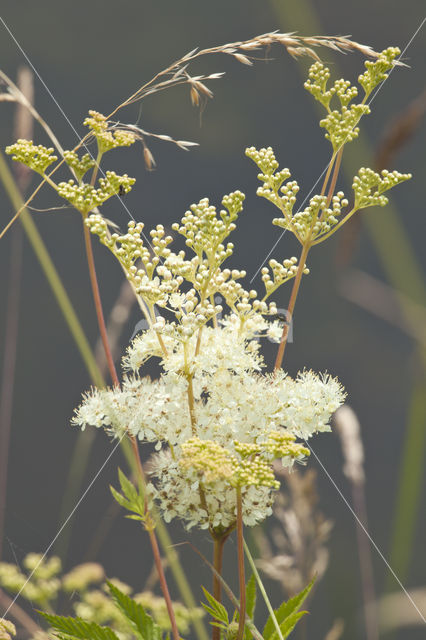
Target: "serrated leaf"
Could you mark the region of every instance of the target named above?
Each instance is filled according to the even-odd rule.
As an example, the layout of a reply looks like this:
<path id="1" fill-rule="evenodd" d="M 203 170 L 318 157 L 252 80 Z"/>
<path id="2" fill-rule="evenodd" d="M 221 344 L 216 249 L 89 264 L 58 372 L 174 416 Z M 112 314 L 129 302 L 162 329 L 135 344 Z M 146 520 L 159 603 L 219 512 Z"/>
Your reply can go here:
<path id="1" fill-rule="evenodd" d="M 112 597 L 115 603 L 140 637 L 144 640 L 162 640 L 162 633 L 161 629 L 149 614 L 145 610 L 142 606 L 110 582 L 106 581 Z"/>
<path id="2" fill-rule="evenodd" d="M 300 618 L 301 618 L 309 612 L 306 611 L 302 611 L 300 612 L 296 612 L 287 617 L 280 627 L 283 639 L 284 640 L 288 637 L 293 630 Z M 273 640 L 277 640 L 279 635 L 275 632 L 272 637 Z"/>
<path id="3" fill-rule="evenodd" d="M 279 608 L 274 611 L 278 623 L 280 627 L 288 618 L 297 612 L 297 611 L 303 603 L 310 591 L 317 577 L 314 577 L 308 585 L 301 592 L 282 604 Z M 277 634 L 274 622 L 271 616 L 269 616 L 262 633 L 264 640 L 271 640 Z M 304 615 L 305 611 L 301 614 Z"/>
<path id="4" fill-rule="evenodd" d="M 119 467 L 118 472 L 119 481 L 122 491 L 125 496 L 130 499 L 135 498 L 137 494 L 136 490 L 133 484 L 122 471 Z"/>
<path id="5" fill-rule="evenodd" d="M 39 612 L 54 630 L 80 640 L 119 640 L 116 634 L 110 628 L 101 626 L 94 622 L 87 622 L 80 618 L 76 617 L 57 616 Z"/>
<path id="6" fill-rule="evenodd" d="M 256 604 L 256 580 L 254 574 L 252 574 L 246 586 L 246 610 L 247 614 L 250 618 L 254 617 L 255 608 Z"/>
<path id="7" fill-rule="evenodd" d="M 228 614 L 224 606 L 220 603 L 202 586 L 204 594 L 211 606 L 210 607 L 204 603 L 201 603 L 205 610 L 209 612 L 213 617 L 222 622 L 226 625 L 229 625 L 229 619 Z"/>
<path id="8" fill-rule="evenodd" d="M 127 509 L 129 506 L 129 501 L 117 491 L 114 487 L 110 485 L 110 490 L 112 494 L 113 497 L 120 506 Z"/>

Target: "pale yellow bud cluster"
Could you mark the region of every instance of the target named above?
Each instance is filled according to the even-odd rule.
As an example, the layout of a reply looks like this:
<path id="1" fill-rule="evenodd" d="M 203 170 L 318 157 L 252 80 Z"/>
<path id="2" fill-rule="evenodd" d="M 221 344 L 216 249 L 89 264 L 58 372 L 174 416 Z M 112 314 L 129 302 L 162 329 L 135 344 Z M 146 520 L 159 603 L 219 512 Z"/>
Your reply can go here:
<path id="1" fill-rule="evenodd" d="M 80 593 L 86 590 L 91 585 L 99 583 L 103 581 L 105 577 L 105 573 L 103 568 L 100 564 L 92 562 L 82 564 L 78 565 L 63 577 L 62 583 L 62 587 L 64 591 L 71 593 L 75 591 Z"/>
<path id="2" fill-rule="evenodd" d="M 235 455 L 232 455 L 226 448 L 211 440 L 201 440 L 195 437 L 187 440 L 181 447 L 182 453 L 179 462 L 180 466 L 184 469 L 192 468 L 202 476 L 204 483 L 208 484 L 223 479 L 230 482 L 235 474 L 235 468 L 238 464 Z"/>
<path id="3" fill-rule="evenodd" d="M 16 635 L 16 628 L 14 624 L 10 621 L 4 618 L 0 618 L 0 640 L 12 640 L 12 637 Z"/>
<path id="4" fill-rule="evenodd" d="M 30 573 L 30 579 L 23 573 L 19 569 L 16 565 L 7 563 L 0 563 L 0 586 L 13 593 L 20 593 L 27 599 L 45 608 L 53 600 L 57 597 L 60 587 L 60 581 L 57 576 L 61 569 L 61 563 L 59 558 L 53 557 L 49 559 L 45 558 L 40 554 L 30 553 L 24 559 L 23 565 Z"/>
<path id="5" fill-rule="evenodd" d="M 232 254 L 234 244 L 228 243 L 226 247 L 222 244 L 224 240 L 236 227 L 234 221 L 238 218 L 238 214 L 242 209 L 244 196 L 239 190 L 223 197 L 222 203 L 228 211 L 220 210 L 220 217 L 217 216 L 216 208 L 210 205 L 207 198 L 202 199 L 198 204 L 193 204 L 183 217 L 180 224 L 175 222 L 172 226 L 173 230 L 177 231 L 186 238 L 186 243 L 200 258 L 204 253 L 211 263 L 212 259 L 219 265 Z"/>
<path id="6" fill-rule="evenodd" d="M 359 128 L 356 126 L 363 115 L 370 113 L 370 109 L 368 105 L 362 104 L 354 104 L 349 107 L 342 106 L 341 111 L 333 110 L 323 119 L 319 123 L 321 127 L 326 129 L 325 138 L 332 143 L 334 151 L 338 151 L 341 146 L 357 138 L 359 133 Z"/>
<path id="7" fill-rule="evenodd" d="M 330 231 L 338 223 L 338 219 L 343 208 L 348 206 L 348 201 L 341 191 L 331 198 L 330 206 L 327 206 L 327 196 L 316 195 L 311 198 L 308 206 L 303 210 L 293 215 L 291 222 L 291 228 L 303 244 L 306 240 L 314 241 Z M 285 228 L 290 228 L 286 218 L 277 218 L 273 220 L 273 224 Z"/>
<path id="8" fill-rule="evenodd" d="M 95 166 L 95 160 L 88 154 L 83 155 L 81 159 L 79 157 L 77 153 L 73 151 L 67 150 L 64 153 L 64 159 L 67 164 L 74 172 L 76 176 L 78 182 L 80 183 L 84 176 L 87 171 Z"/>
<path id="9" fill-rule="evenodd" d="M 391 70 L 395 63 L 395 59 L 402 53 L 398 47 L 389 47 L 383 51 L 382 51 L 378 59 L 374 61 L 366 61 L 365 63 L 366 71 L 358 77 L 358 82 L 363 88 L 367 97 L 377 85 L 385 80 L 388 76 L 387 72 Z"/>
<path id="10" fill-rule="evenodd" d="M 295 276 L 298 269 L 298 261 L 296 257 L 293 257 L 289 259 L 285 259 L 281 264 L 274 259 L 269 260 L 269 265 L 272 272 L 272 279 L 268 267 L 263 267 L 261 271 L 266 293 L 269 295 L 275 291 L 280 286 Z M 309 274 L 309 270 L 305 265 L 303 273 L 307 275 Z"/>
<path id="11" fill-rule="evenodd" d="M 358 90 L 356 86 L 352 86 L 349 80 L 340 79 L 335 81 L 334 86 L 335 92 L 340 101 L 342 107 L 347 107 L 352 100 L 358 95 Z"/>
<path id="12" fill-rule="evenodd" d="M 266 442 L 259 443 L 234 441 L 234 451 L 211 440 L 202 440 L 196 437 L 191 438 L 182 444 L 179 465 L 184 469 L 192 469 L 198 474 L 202 486 L 223 481 L 234 487 L 264 486 L 275 489 L 279 488 L 279 483 L 275 478 L 271 463 L 274 458 L 281 458 L 301 461 L 309 454 L 309 450 L 296 442 L 295 436 L 282 429 L 269 432 Z"/>
<path id="13" fill-rule="evenodd" d="M 46 171 L 48 167 L 58 159 L 54 154 L 54 148 L 47 148 L 42 145 L 34 145 L 32 140 L 19 139 L 14 145 L 7 146 L 5 150 L 7 154 L 12 155 L 12 159 L 25 165 L 31 169 L 43 175 Z"/>
<path id="14" fill-rule="evenodd" d="M 57 191 L 60 196 L 68 201 L 85 216 L 91 211 L 101 205 L 111 197 L 118 194 L 119 192 L 128 193 L 135 182 L 135 178 L 130 178 L 127 174 L 120 176 L 113 171 L 107 171 L 105 177 L 99 179 L 99 189 L 89 184 L 78 184 L 72 179 L 66 182 L 60 182 L 57 186 Z"/>
<path id="15" fill-rule="evenodd" d="M 370 113 L 370 108 L 365 103 L 367 98 L 376 86 L 385 80 L 388 72 L 394 65 L 394 60 L 401 53 L 397 47 L 390 47 L 381 53 L 376 61 L 366 61 L 365 65 L 366 69 L 365 73 L 360 75 L 358 80 L 365 93 L 364 100 L 360 103 L 349 106 L 350 102 L 358 96 L 358 89 L 348 81 L 343 79 L 336 80 L 331 88 L 327 90 L 327 85 L 331 71 L 320 62 L 315 62 L 310 68 L 309 77 L 304 86 L 324 107 L 327 111 L 327 116 L 320 122 L 320 126 L 326 129 L 326 137 L 332 144 L 334 152 L 338 151 L 343 145 L 355 139 L 359 133 L 357 125 L 363 115 Z M 340 100 L 340 110 L 331 110 L 330 104 L 334 95 Z"/>
<path id="16" fill-rule="evenodd" d="M 84 121 L 84 125 L 88 126 L 92 131 L 96 137 L 99 151 L 102 154 L 112 149 L 119 147 L 129 146 L 135 142 L 136 138 L 134 134 L 127 130 L 121 129 L 116 129 L 112 130 L 105 116 L 93 110 L 89 110 L 89 116 Z"/>
<path id="17" fill-rule="evenodd" d="M 385 206 L 388 202 L 388 198 L 382 194 L 398 184 L 411 178 L 411 174 L 407 173 L 401 173 L 395 170 L 394 171 L 382 170 L 380 174 L 369 168 L 362 167 L 354 178 L 352 186 L 355 196 L 355 208 L 363 208 L 371 206 Z"/>

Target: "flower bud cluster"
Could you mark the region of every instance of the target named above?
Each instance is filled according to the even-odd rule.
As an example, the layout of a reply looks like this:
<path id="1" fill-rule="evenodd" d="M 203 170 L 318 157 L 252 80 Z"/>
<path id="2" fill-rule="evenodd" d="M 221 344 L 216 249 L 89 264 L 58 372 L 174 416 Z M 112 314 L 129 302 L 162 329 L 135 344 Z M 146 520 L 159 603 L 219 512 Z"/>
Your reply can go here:
<path id="1" fill-rule="evenodd" d="M 135 178 L 130 178 L 127 174 L 120 176 L 113 171 L 107 171 L 105 178 L 99 178 L 99 189 L 89 184 L 78 184 L 72 179 L 66 182 L 60 182 L 56 187 L 59 195 L 70 202 L 73 206 L 85 216 L 91 211 L 104 203 L 108 199 L 122 191 L 128 193 L 135 182 Z"/>
<path id="2" fill-rule="evenodd" d="M 220 210 L 220 217 L 217 216 L 216 208 L 210 205 L 207 198 L 202 199 L 198 204 L 193 204 L 183 217 L 180 224 L 175 222 L 171 227 L 186 238 L 186 245 L 192 249 L 200 259 L 204 253 L 208 260 L 218 266 L 233 253 L 233 243 L 228 243 L 225 248 L 223 242 L 230 233 L 236 228 L 235 221 L 238 217 L 238 213 L 242 210 L 242 204 L 245 196 L 239 190 L 223 197 L 222 204 L 227 210 Z"/>
<path id="3" fill-rule="evenodd" d="M 364 88 L 365 96 L 361 103 L 349 105 L 352 100 L 358 96 L 358 89 L 348 81 L 343 79 L 336 80 L 331 88 L 327 90 L 327 84 L 330 77 L 330 70 L 318 61 L 311 65 L 308 79 L 303 86 L 322 104 L 327 111 L 327 116 L 320 121 L 320 126 L 326 129 L 325 137 L 332 143 L 333 151 L 337 152 L 344 144 L 353 140 L 358 137 L 359 131 L 357 125 L 363 115 L 370 113 L 370 107 L 364 103 L 375 87 L 386 79 L 387 73 L 394 65 L 394 60 L 401 53 L 397 47 L 390 47 L 381 53 L 375 61 L 365 61 L 366 71 L 358 77 L 358 82 Z M 333 96 L 338 97 L 341 108 L 332 110 L 330 106 Z"/>
<path id="4" fill-rule="evenodd" d="M 262 275 L 262 280 L 264 283 L 267 295 L 270 295 L 281 285 L 296 276 L 298 268 L 298 261 L 296 257 L 291 257 L 293 258 L 283 260 L 282 264 L 273 259 L 269 260 L 269 265 L 272 272 L 272 279 L 268 267 L 263 267 L 261 271 Z M 304 265 L 303 273 L 307 275 L 309 274 L 309 269 Z"/>
<path id="5" fill-rule="evenodd" d="M 43 607 L 48 606 L 50 602 L 56 599 L 61 585 L 58 576 L 61 570 L 61 563 L 59 558 L 54 556 L 48 559 L 43 557 L 41 554 L 31 553 L 24 558 L 24 566 L 30 574 L 31 579 L 28 579 L 27 575 L 21 572 L 16 565 L 4 562 L 0 563 L 0 586 L 13 593 L 21 593 L 27 599 Z"/>
<path id="6" fill-rule="evenodd" d="M 12 159 L 25 165 L 31 169 L 42 175 L 46 172 L 47 168 L 58 159 L 54 154 L 54 148 L 47 148 L 42 145 L 34 145 L 32 140 L 19 139 L 14 145 L 7 146 L 5 150 L 7 154 L 12 155 Z"/>
<path id="7" fill-rule="evenodd" d="M 334 151 L 336 152 L 346 143 L 350 142 L 358 137 L 360 128 L 356 126 L 363 115 L 370 113 L 370 106 L 363 104 L 354 104 L 349 107 L 343 105 L 340 111 L 336 110 L 331 111 L 324 119 L 320 120 L 320 126 L 326 130 L 325 138 L 331 142 Z"/>
<path id="8" fill-rule="evenodd" d="M 292 229 L 303 244 L 306 241 L 315 241 L 330 231 L 338 222 L 342 209 L 348 206 L 348 201 L 344 195 L 341 191 L 332 197 L 330 204 L 332 206 L 327 206 L 327 196 L 316 195 L 311 198 L 307 207 L 293 215 L 291 225 Z M 284 228 L 288 228 L 287 220 L 282 218 L 273 219 L 273 224 Z"/>
<path id="9" fill-rule="evenodd" d="M 16 628 L 14 624 L 10 621 L 2 617 L 0 619 L 0 640 L 11 640 L 16 634 Z"/>
<path id="10" fill-rule="evenodd" d="M 271 432 L 266 442 L 261 444 L 234 441 L 233 445 L 234 453 L 231 449 L 221 446 L 217 441 L 207 440 L 202 440 L 196 437 L 190 439 L 182 445 L 182 454 L 179 463 L 183 469 L 191 469 L 198 474 L 201 488 L 205 490 L 209 485 L 223 479 L 234 487 L 262 486 L 277 489 L 280 485 L 276 479 L 270 463 L 273 458 L 289 458 L 300 461 L 309 454 L 309 450 L 299 444 L 294 443 L 295 437 L 281 429 L 282 432 Z"/>
<path id="11" fill-rule="evenodd" d="M 327 90 L 327 84 L 330 77 L 330 72 L 329 68 L 325 67 L 321 62 L 317 61 L 310 67 L 308 80 L 304 84 L 305 89 L 309 91 L 314 97 L 318 101 L 324 106 L 330 114 L 330 103 L 334 95 L 338 98 L 342 107 L 347 107 L 350 102 L 358 95 L 358 91 L 356 87 L 351 85 L 350 81 L 342 79 L 336 80 L 331 88 Z"/>
<path id="12" fill-rule="evenodd" d="M 76 592 L 81 593 L 88 590 L 87 589 L 92 585 L 102 582 L 105 578 L 105 573 L 103 568 L 100 564 L 93 562 L 88 562 L 76 566 L 63 577 L 62 583 L 62 587 L 65 592 L 71 593 Z"/>
<path id="13" fill-rule="evenodd" d="M 395 170 L 394 171 L 382 170 L 380 174 L 368 168 L 363 167 L 358 170 L 358 175 L 354 177 L 352 186 L 355 196 L 355 208 L 365 208 L 371 206 L 384 206 L 388 203 L 388 199 L 383 193 L 400 183 L 413 177 L 408 173 L 401 173 Z"/>
<path id="14" fill-rule="evenodd" d="M 74 172 L 79 183 L 81 182 L 86 172 L 95 166 L 95 160 L 88 154 L 84 154 L 80 159 L 77 153 L 67 149 L 64 153 L 64 159 L 67 164 Z"/>
<path id="15" fill-rule="evenodd" d="M 116 129 L 112 131 L 105 116 L 100 113 L 90 109 L 89 116 L 84 121 L 84 125 L 88 126 L 96 137 L 98 145 L 98 151 L 102 154 L 112 149 L 119 147 L 129 146 L 135 142 L 136 138 L 134 134 L 127 130 L 121 129 Z"/>
<path id="16" fill-rule="evenodd" d="M 391 70 L 395 64 L 395 59 L 402 53 L 398 47 L 388 47 L 387 49 L 383 50 L 375 61 L 366 61 L 365 63 L 366 71 L 358 77 L 358 81 L 365 91 L 366 96 L 369 96 L 375 87 L 386 79 L 389 76 L 387 72 Z"/>

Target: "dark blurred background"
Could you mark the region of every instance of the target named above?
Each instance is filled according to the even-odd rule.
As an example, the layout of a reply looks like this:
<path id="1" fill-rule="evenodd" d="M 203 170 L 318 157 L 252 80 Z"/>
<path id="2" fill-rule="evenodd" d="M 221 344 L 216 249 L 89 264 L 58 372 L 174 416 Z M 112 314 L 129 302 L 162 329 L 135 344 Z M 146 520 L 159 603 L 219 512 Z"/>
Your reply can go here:
<path id="1" fill-rule="evenodd" d="M 285 364 L 291 374 L 305 367 L 339 376 L 361 423 L 364 446 L 369 533 L 386 558 L 391 554 L 398 491 L 403 485 L 400 471 L 409 432 L 420 469 L 424 454 L 424 348 L 394 315 L 372 313 L 376 296 L 374 287 L 354 303 L 348 274 L 359 269 L 393 288 L 397 287 L 419 305 L 425 305 L 424 290 L 416 286 L 399 249 L 408 240 L 411 258 L 424 275 L 424 230 L 426 121 L 419 118 L 415 129 L 394 155 L 391 168 L 413 173 L 413 179 L 391 193 L 392 211 L 371 209 L 360 215 L 359 223 L 310 253 L 311 275 L 304 280 L 296 309 L 293 344 L 288 347 Z M 106 114 L 156 73 L 193 48 L 203 48 L 249 38 L 275 29 L 307 35 L 347 35 L 378 50 L 394 44 L 404 50 L 425 17 L 424 1 L 360 0 L 354 3 L 339 2 L 220 0 L 211 3 L 189 0 L 60 2 L 22 0 L 13 3 L 1 2 L 1 15 L 14 37 L 0 24 L 0 67 L 13 79 L 25 61 L 19 43 L 74 127 L 83 135 L 82 121 L 90 107 Z M 226 72 L 224 78 L 208 83 L 215 95 L 202 112 L 191 106 L 188 86 L 157 94 L 120 113 L 121 122 L 137 123 L 145 130 L 200 143 L 188 153 L 164 142 L 146 139 L 158 165 L 153 172 L 146 171 L 140 146 L 111 153 L 106 165 L 137 178 L 137 183 L 125 202 L 135 219 L 144 221 L 148 229 L 159 222 L 167 226 L 179 219 L 189 205 L 205 196 L 218 205 L 223 195 L 237 188 L 246 193 L 245 209 L 234 237 L 237 248 L 233 262 L 253 276 L 280 233 L 270 222 L 276 213 L 268 202 L 256 198 L 256 168 L 244 155 L 245 146 L 273 146 L 281 166 L 289 166 L 305 197 L 330 158 L 313 99 L 302 87 L 310 60 L 294 61 L 281 47 L 274 47 L 251 68 L 224 56 L 204 57 L 193 66 L 193 73 Z M 25 238 L 3 551 L 3 560 L 19 562 L 28 551 L 44 551 L 59 528 L 62 501 L 78 432 L 69 426 L 70 416 L 91 381 L 30 246 Z M 311 604 L 307 638 L 323 638 L 336 617 L 345 620 L 344 639 L 363 638 L 362 603 L 354 518 L 330 482 L 318 466 L 320 509 L 335 523 L 330 543 L 330 566 Z M 354 167 L 371 164 L 393 120 L 425 91 L 426 26 L 412 40 L 404 58 L 410 68 L 397 68 L 375 98 L 371 115 L 363 120 L 363 138 L 346 149 Z M 79 215 L 69 210 L 33 215 L 92 345 L 96 345 L 98 331 L 90 290 Z M 116 576 L 139 589 L 152 567 L 147 537 L 133 523 L 117 517 L 97 553 L 109 576 Z M 95 528 L 111 503 L 108 484 L 116 482 L 116 467 L 125 463 L 117 451 L 71 520 L 72 535 L 65 562 L 66 569 L 85 559 Z M 394 568 L 407 589 L 426 586 L 424 478 L 416 474 L 415 520 L 400 530 L 397 546 L 408 547 L 408 559 Z M 122 274 L 110 253 L 93 243 L 105 313 L 109 313 L 121 290 Z M 39 80 L 35 79 L 35 105 L 67 149 L 75 145 L 77 137 Z M 342 492 L 350 499 L 350 489 L 342 471 L 342 451 L 336 435 L 324 434 L 312 441 L 315 451 Z M 10 232 L 0 243 L 0 334 L 4 336 L 12 243 Z M 361 54 L 335 54 L 325 49 L 319 53 L 337 72 L 354 81 L 364 66 Z M 112 448 L 106 436 L 98 432 L 82 487 L 88 484 Z M 179 553 L 191 565 L 191 581 L 197 594 L 201 583 L 210 584 L 209 572 L 187 547 Z M 373 561 L 377 591 L 400 589 L 373 548 Z M 13 143 L 13 105 L 1 103 L 0 147 Z M 187 534 L 178 522 L 169 528 L 174 541 L 195 540 L 205 553 L 210 553 L 207 533 Z M 286 234 L 271 255 L 279 260 L 295 254 L 297 246 Z M 117 201 L 108 205 L 107 215 L 124 228 L 129 218 Z M 122 353 L 139 318 L 135 307 L 119 341 Z M 15 212 L 1 185 L 1 229 Z M 58 201 L 45 186 L 33 204 L 38 208 L 55 206 Z M 404 236 L 387 238 L 387 214 L 398 218 Z M 424 637 L 423 626 L 405 628 L 398 637 L 412 639 Z M 286 307 L 289 289 L 281 291 L 277 306 Z M 351 183 L 343 170 L 340 183 L 349 193 Z M 37 127 L 34 139 L 46 143 L 45 135 Z M 236 551 L 232 541 L 226 550 L 231 561 Z M 273 596 L 278 604 L 280 590 L 271 582 Z M 224 577 L 234 583 L 232 572 Z M 418 401 L 413 408 L 413 390 Z"/>

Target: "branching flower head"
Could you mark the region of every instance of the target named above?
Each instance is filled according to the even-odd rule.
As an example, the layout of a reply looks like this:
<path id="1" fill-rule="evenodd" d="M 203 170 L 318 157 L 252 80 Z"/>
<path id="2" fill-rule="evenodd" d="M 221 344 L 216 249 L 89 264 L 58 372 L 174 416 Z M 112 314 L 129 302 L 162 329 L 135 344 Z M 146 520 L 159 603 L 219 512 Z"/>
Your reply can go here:
<path id="1" fill-rule="evenodd" d="M 265 295 L 244 287 L 245 270 L 223 266 L 235 249 L 229 238 L 243 209 L 244 195 L 238 190 L 223 197 L 220 211 L 205 198 L 190 206 L 179 222 L 172 224 L 172 231 L 184 238 L 185 249 L 174 250 L 175 239 L 160 223 L 145 236 L 143 223 L 130 222 L 125 233 L 112 232 L 101 213 L 92 213 L 84 222 L 119 261 L 139 301 L 148 326 L 131 343 L 123 360 L 125 373 L 121 388 L 93 390 L 86 395 L 73 420 L 74 425 L 103 427 L 116 438 L 127 433 L 141 441 L 153 443 L 157 452 L 151 462 L 150 499 L 157 501 L 167 521 L 179 516 L 188 527 L 209 528 L 213 534 L 231 530 L 236 524 L 237 496 L 241 494 L 243 523 L 254 525 L 270 514 L 274 491 L 279 487 L 272 468 L 276 458 L 288 469 L 310 455 L 303 442 L 319 432 L 330 431 L 330 418 L 346 397 L 341 385 L 334 377 L 303 370 L 293 380 L 278 366 L 269 374 L 261 350 L 261 338 L 283 342 L 287 325 L 277 321 L 277 306 L 269 298 L 285 283 L 295 278 L 295 288 L 309 269 L 304 261 L 311 247 L 328 238 L 358 209 L 387 202 L 384 192 L 411 176 L 394 171 L 378 173 L 362 168 L 352 183 L 355 195 L 352 210 L 343 191 L 335 190 L 336 182 L 328 171 L 321 193 L 312 196 L 303 211 L 295 209 L 299 187 L 287 168 L 280 169 L 272 147 L 245 151 L 260 169 L 258 195 L 271 201 L 283 214 L 272 223 L 292 232 L 303 247 L 301 258 L 273 259 L 260 271 Z M 355 137 L 360 116 L 369 111 L 365 99 L 394 65 L 397 49 L 388 49 L 369 65 L 360 81 L 366 97 L 356 105 L 358 89 L 342 78 L 329 87 L 330 71 L 318 61 L 311 68 L 306 87 L 328 112 L 322 123 L 333 146 L 330 171 L 343 145 Z M 99 139 L 108 129 L 108 123 L 95 111 L 87 123 Z M 154 381 L 140 371 L 152 357 L 158 360 L 163 373 Z M 116 190 L 122 179 L 110 175 L 109 180 Z M 82 197 L 101 197 L 96 190 Z M 70 190 L 82 188 L 71 183 Z"/>

